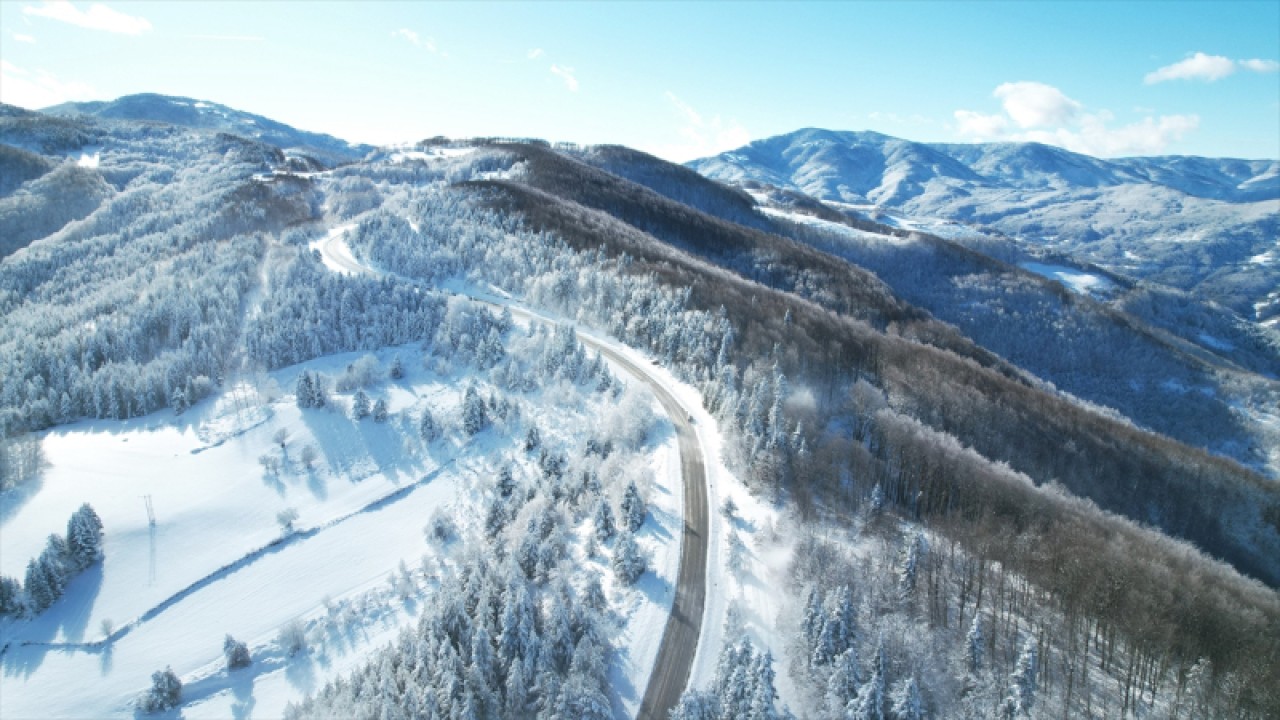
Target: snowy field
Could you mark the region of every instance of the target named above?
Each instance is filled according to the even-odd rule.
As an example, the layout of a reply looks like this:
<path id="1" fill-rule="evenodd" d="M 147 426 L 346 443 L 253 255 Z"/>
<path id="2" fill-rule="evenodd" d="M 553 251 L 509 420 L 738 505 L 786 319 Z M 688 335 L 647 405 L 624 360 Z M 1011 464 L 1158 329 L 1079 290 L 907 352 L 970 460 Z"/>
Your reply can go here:
<path id="1" fill-rule="evenodd" d="M 1020 267 L 1043 277 L 1060 282 L 1064 286 L 1075 293 L 1085 295 L 1097 295 L 1104 294 L 1115 288 L 1114 283 L 1105 277 L 1076 268 L 1058 265 L 1030 262 L 1020 263 Z"/>
<path id="2" fill-rule="evenodd" d="M 49 533 L 63 531 L 68 516 L 84 501 L 94 506 L 105 524 L 105 560 L 73 580 L 62 600 L 37 618 L 0 627 L 3 673 L 0 677 L 0 715 L 6 718 L 127 716 L 153 671 L 169 666 L 184 680 L 184 717 L 278 717 L 285 705 L 349 670 L 412 623 L 459 544 L 428 543 L 422 529 L 436 510 L 457 518 L 466 538 L 482 514 L 480 501 L 504 459 L 516 459 L 515 474 L 534 472 L 518 463 L 516 428 L 494 427 L 467 441 L 455 430 L 428 446 L 416 437 L 416 414 L 427 405 L 437 418 L 456 418 L 466 377 L 433 372 L 415 347 L 379 352 L 384 368 L 397 352 L 407 368 L 405 379 L 378 383 L 365 391 L 388 401 L 390 416 L 386 424 L 350 418 L 351 393 L 335 394 L 330 408 L 303 411 L 276 387 L 292 388 L 301 369 L 339 376 L 358 354 L 331 356 L 245 382 L 179 416 L 161 413 L 127 422 L 81 422 L 45 434 L 43 448 L 49 465 L 37 485 L 0 497 L 0 573 L 21 578 L 28 558 L 39 554 Z M 676 572 L 680 518 L 678 449 L 669 424 L 659 421 L 633 474 L 648 477 L 650 518 L 637 537 L 653 568 L 635 589 L 606 589 L 625 620 L 623 674 L 642 691 L 670 603 L 669 591 Z M 618 406 L 605 395 L 537 391 L 516 397 L 524 421 L 537 422 L 548 447 L 576 448 L 590 428 L 607 427 Z M 221 643 L 228 632 L 248 644 L 255 661 L 250 668 L 227 673 Z M 311 650 L 290 658 L 276 644 L 280 628 L 295 619 L 303 626 Z M 291 531 L 283 530 L 276 514 L 291 507 L 298 514 Z M 263 466 L 263 457 L 276 457 L 278 471 Z M 302 461 L 307 447 L 317 455 L 309 467 Z M 147 497 L 154 508 L 155 526 L 148 524 Z M 657 415 L 661 411 L 651 395 L 641 390 Z M 287 433 L 283 451 L 276 434 Z"/>

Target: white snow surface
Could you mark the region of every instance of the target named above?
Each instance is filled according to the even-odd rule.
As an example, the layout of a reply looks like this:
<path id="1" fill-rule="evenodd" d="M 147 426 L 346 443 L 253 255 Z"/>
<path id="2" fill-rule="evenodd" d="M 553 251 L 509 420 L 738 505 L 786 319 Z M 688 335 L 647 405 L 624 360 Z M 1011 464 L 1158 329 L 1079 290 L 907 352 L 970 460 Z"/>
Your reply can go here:
<path id="1" fill-rule="evenodd" d="M 1088 295 L 1095 295 L 1107 292 L 1115 288 L 1114 283 L 1105 277 L 1076 268 L 1066 266 L 1031 262 L 1019 263 L 1022 268 L 1046 278 L 1057 281 L 1077 294 Z"/>

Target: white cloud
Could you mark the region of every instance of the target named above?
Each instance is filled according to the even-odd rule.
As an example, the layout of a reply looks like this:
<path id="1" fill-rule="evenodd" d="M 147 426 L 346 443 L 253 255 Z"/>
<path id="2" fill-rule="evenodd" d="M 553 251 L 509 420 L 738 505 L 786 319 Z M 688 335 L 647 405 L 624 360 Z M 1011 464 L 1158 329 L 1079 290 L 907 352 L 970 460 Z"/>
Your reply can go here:
<path id="1" fill-rule="evenodd" d="M 391 33 L 392 37 L 402 37 L 416 47 L 420 47 L 425 49 L 434 54 L 440 54 L 446 58 L 448 53 L 440 53 L 433 37 L 422 38 L 417 32 L 407 28 L 401 28 Z"/>
<path id="2" fill-rule="evenodd" d="M 139 35 L 152 29 L 151 23 L 144 18 L 125 14 L 98 3 L 91 4 L 86 11 L 78 9 L 68 0 L 45 0 L 41 6 L 28 5 L 23 7 L 24 14 L 56 20 L 89 29 L 132 35 Z"/>
<path id="3" fill-rule="evenodd" d="M 573 68 L 552 64 L 550 68 L 551 73 L 563 79 L 567 88 L 572 92 L 577 92 L 579 88 L 579 83 L 575 76 L 575 72 Z"/>
<path id="4" fill-rule="evenodd" d="M 1110 113 L 1085 114 L 1078 127 L 1031 131 L 1013 136 L 1010 140 L 1040 142 L 1099 157 L 1112 157 L 1138 155 L 1152 155 L 1164 153 L 1169 145 L 1180 140 L 1199 126 L 1199 117 L 1195 115 L 1169 115 L 1156 118 L 1149 116 L 1137 122 L 1114 128 L 1107 126 L 1111 119 Z"/>
<path id="5" fill-rule="evenodd" d="M 542 57 L 544 53 L 543 49 L 539 48 L 535 48 L 528 51 L 527 55 L 527 59 L 534 60 Z"/>
<path id="6" fill-rule="evenodd" d="M 1002 84 L 995 89 L 993 95 L 1002 101 L 1004 109 L 1010 118 L 1022 129 L 1060 125 L 1070 121 L 1080 109 L 1081 105 L 1067 96 L 1054 86 L 1036 82 L 1014 82 Z"/>
<path id="7" fill-rule="evenodd" d="M 1091 155 L 1105 157 L 1158 154 L 1199 127 L 1199 117 L 1194 115 L 1171 115 L 1155 117 L 1153 111 L 1145 110 L 1147 116 L 1136 122 L 1118 127 L 1113 127 L 1114 115 L 1105 109 L 1087 113 L 1083 105 L 1051 86 L 1039 83 L 1022 82 L 1001 84 L 993 95 L 1002 101 L 1003 113 L 989 114 L 968 110 L 956 110 L 954 132 L 963 139 L 987 141 L 1040 142 Z"/>
<path id="8" fill-rule="evenodd" d="M 751 139 L 749 132 L 734 120 L 725 121 L 718 115 L 708 118 L 673 93 L 667 90 L 665 97 L 680 118 L 680 123 L 675 130 L 678 142 L 661 143 L 645 149 L 653 154 L 673 162 L 682 162 L 738 148 L 749 143 Z"/>
<path id="9" fill-rule="evenodd" d="M 1255 59 L 1239 60 L 1239 65 L 1244 68 L 1253 72 L 1264 73 L 1275 72 L 1280 71 L 1280 62 L 1273 60 Z"/>
<path id="10" fill-rule="evenodd" d="M 407 40 L 412 44 L 416 46 L 420 45 L 420 38 L 417 32 L 406 28 L 401 28 L 391 33 L 392 37 L 401 37 Z"/>
<path id="11" fill-rule="evenodd" d="M 1227 57 L 1196 52 L 1190 57 L 1178 62 L 1157 69 L 1144 77 L 1144 83 L 1149 85 L 1174 80 L 1197 80 L 1212 82 L 1232 75 L 1239 69 L 1260 73 L 1280 72 L 1280 61 L 1256 58 L 1250 59 L 1233 60 Z"/>
<path id="12" fill-rule="evenodd" d="M 39 109 L 66 102 L 92 99 L 96 93 L 90 86 L 76 81 L 64 82 L 47 72 L 38 70 L 33 72 L 4 60 L 0 60 L 0 102 L 31 109 Z"/>
<path id="13" fill-rule="evenodd" d="M 37 42 L 34 36 L 18 33 L 10 33 L 11 37 L 16 41 L 34 45 Z"/>
<path id="14" fill-rule="evenodd" d="M 953 114 L 957 122 L 956 132 L 963 137 L 981 140 L 992 139 L 1000 137 L 1008 130 L 1009 122 L 1006 116 L 995 114 L 989 115 L 967 110 L 958 110 Z"/>
<path id="15" fill-rule="evenodd" d="M 1236 69 L 1236 63 L 1227 57 L 1206 54 L 1202 52 L 1197 52 L 1189 58 L 1160 68 L 1144 76 L 1144 83 L 1149 85 L 1172 80 L 1200 80 L 1208 82 L 1215 81 L 1233 74 Z"/>

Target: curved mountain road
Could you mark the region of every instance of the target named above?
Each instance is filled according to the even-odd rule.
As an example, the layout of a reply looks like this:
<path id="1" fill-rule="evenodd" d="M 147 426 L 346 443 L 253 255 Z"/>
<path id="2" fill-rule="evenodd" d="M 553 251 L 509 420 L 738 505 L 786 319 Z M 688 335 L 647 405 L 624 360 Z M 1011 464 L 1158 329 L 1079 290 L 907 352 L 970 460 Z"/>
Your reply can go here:
<path id="1" fill-rule="evenodd" d="M 681 537 L 681 552 L 672 607 L 638 714 L 639 720 L 666 720 L 687 687 L 701 631 L 706 595 L 706 569 L 709 535 L 706 476 L 703 451 L 692 422 L 690 413 L 648 368 L 631 360 L 595 339 L 579 333 L 579 340 L 602 354 L 652 389 L 676 429 L 681 461 L 683 484 L 683 529 Z M 378 275 L 376 271 L 355 259 L 341 240 L 348 226 L 333 229 L 317 246 L 323 258 L 332 266 L 348 273 Z M 472 300 L 496 307 L 504 307 L 531 320 L 542 322 L 554 322 L 525 309 L 498 304 L 484 299 L 467 296 Z"/>

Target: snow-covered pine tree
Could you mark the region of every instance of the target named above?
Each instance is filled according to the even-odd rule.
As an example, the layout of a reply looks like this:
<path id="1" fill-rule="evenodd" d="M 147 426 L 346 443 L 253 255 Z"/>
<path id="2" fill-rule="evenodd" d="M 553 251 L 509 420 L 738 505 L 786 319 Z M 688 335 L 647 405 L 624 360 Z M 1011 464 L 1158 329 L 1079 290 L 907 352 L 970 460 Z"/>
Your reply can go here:
<path id="1" fill-rule="evenodd" d="M 506 499 L 500 494 L 491 499 L 486 512 L 484 523 L 486 537 L 492 540 L 496 540 L 506 526 L 508 519 Z"/>
<path id="2" fill-rule="evenodd" d="M 593 517 L 596 538 L 601 542 L 606 542 L 612 538 L 616 532 L 616 527 L 612 511 L 607 501 L 602 499 L 599 503 Z"/>
<path id="3" fill-rule="evenodd" d="M 504 465 L 499 472 L 496 488 L 499 495 L 504 498 L 509 498 L 513 494 L 515 487 L 515 483 L 510 466 Z"/>
<path id="4" fill-rule="evenodd" d="M 23 585 L 28 605 L 32 611 L 38 614 L 52 605 L 60 595 L 60 589 L 52 582 L 47 571 L 39 559 L 33 558 L 29 560 Z"/>
<path id="5" fill-rule="evenodd" d="M 100 518 L 89 504 L 85 503 L 69 518 L 67 530 L 67 557 L 74 570 L 84 570 L 102 557 L 103 525 Z"/>
<path id="6" fill-rule="evenodd" d="M 389 409 L 387 401 L 383 398 L 379 398 L 374 404 L 372 411 L 372 417 L 375 422 L 380 423 L 385 423 L 389 416 Z"/>
<path id="7" fill-rule="evenodd" d="M 474 385 L 469 385 L 464 393 L 462 413 L 463 429 L 468 436 L 474 436 L 486 428 L 489 422 L 488 414 L 484 403 Z"/>
<path id="8" fill-rule="evenodd" d="M 671 711 L 670 720 L 719 720 L 721 716 L 719 698 L 712 692 L 707 692 L 689 689 L 683 694 L 675 707 Z"/>
<path id="9" fill-rule="evenodd" d="M 913 675 L 903 681 L 895 688 L 891 698 L 891 712 L 895 720 L 923 720 L 924 716 L 923 700 L 915 676 Z"/>
<path id="10" fill-rule="evenodd" d="M 354 419 L 359 420 L 369 416 L 370 412 L 370 403 L 368 395 L 361 389 L 354 394 L 352 406 L 352 415 Z"/>
<path id="11" fill-rule="evenodd" d="M 157 671 L 152 674 L 152 686 L 138 700 L 138 708 L 145 713 L 157 713 L 177 707 L 181 700 L 182 683 L 170 667 L 162 671 Z"/>
<path id="12" fill-rule="evenodd" d="M 8 576 L 0 576 L 0 618 L 20 616 L 24 610 L 22 588 L 18 580 Z"/>
<path id="13" fill-rule="evenodd" d="M 295 400 L 298 407 L 304 409 L 315 407 L 314 402 L 314 381 L 310 372 L 304 370 L 298 376 L 295 387 Z"/>
<path id="14" fill-rule="evenodd" d="M 899 578 L 899 596 L 905 603 L 914 595 L 919 562 L 927 546 L 923 531 L 918 531 L 910 536 L 907 540 L 907 546 L 904 553 L 903 565 Z"/>
<path id="15" fill-rule="evenodd" d="M 526 433 L 524 444 L 524 449 L 527 451 L 531 451 L 537 448 L 541 444 L 540 435 L 537 426 L 531 424 Z"/>
<path id="16" fill-rule="evenodd" d="M 647 561 L 630 531 L 625 530 L 619 533 L 614 549 L 612 564 L 615 574 L 624 585 L 632 585 L 647 569 Z"/>
<path id="17" fill-rule="evenodd" d="M 1028 637 L 1015 664 L 1015 668 L 1010 679 L 1010 688 L 1005 704 L 1005 713 L 1007 717 L 1028 717 L 1035 700 L 1037 685 L 1037 645 L 1034 637 Z"/>
<path id="18" fill-rule="evenodd" d="M 647 507 L 635 483 L 631 481 L 624 492 L 624 496 L 620 508 L 624 527 L 632 532 L 637 531 L 642 525 L 647 512 Z"/>
<path id="19" fill-rule="evenodd" d="M 831 666 L 831 671 L 827 681 L 825 696 L 826 707 L 833 718 L 843 715 L 844 710 L 857 695 L 862 683 L 861 673 L 856 654 L 853 650 L 846 650 L 835 658 Z"/>
<path id="20" fill-rule="evenodd" d="M 228 670 L 233 670 L 245 667 L 251 664 L 251 657 L 246 643 L 237 640 L 228 633 L 224 638 L 223 651 L 226 662 L 226 666 Z"/>
<path id="21" fill-rule="evenodd" d="M 420 437 L 425 443 L 430 443 L 439 438 L 440 434 L 440 430 L 429 408 L 423 408 L 418 427 Z"/>
<path id="22" fill-rule="evenodd" d="M 985 645 L 980 612 L 976 612 L 966 637 L 964 654 L 966 670 L 971 674 L 976 674 L 981 670 L 984 664 L 985 652 Z"/>
<path id="23" fill-rule="evenodd" d="M 399 380 L 404 378 L 405 373 L 403 363 L 399 355 L 398 354 L 393 356 L 388 372 L 389 378 L 393 380 Z"/>
<path id="24" fill-rule="evenodd" d="M 886 660 L 883 639 L 877 645 L 876 653 L 873 658 L 871 674 L 867 680 L 859 690 L 858 696 L 850 704 L 848 708 L 848 716 L 853 720 L 883 720 L 887 680 L 886 675 Z"/>

